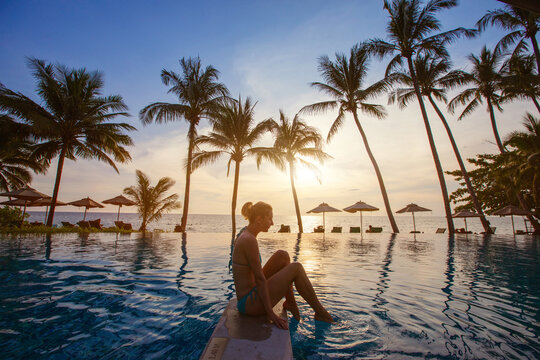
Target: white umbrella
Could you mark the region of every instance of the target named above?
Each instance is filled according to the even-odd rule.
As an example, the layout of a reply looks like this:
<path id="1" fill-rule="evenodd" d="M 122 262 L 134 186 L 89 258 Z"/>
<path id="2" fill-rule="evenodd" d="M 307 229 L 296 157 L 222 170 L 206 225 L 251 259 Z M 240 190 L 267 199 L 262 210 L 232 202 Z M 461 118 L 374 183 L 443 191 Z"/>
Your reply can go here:
<path id="1" fill-rule="evenodd" d="M 417 232 L 416 229 L 414 213 L 416 212 L 431 211 L 433 211 L 432 210 L 418 206 L 417 204 L 411 203 L 404 208 L 397 211 L 395 212 L 398 213 L 412 212 L 414 232 L 415 233 Z"/>
<path id="2" fill-rule="evenodd" d="M 320 205 L 315 208 L 311 210 L 310 210 L 306 213 L 323 213 L 323 229 L 325 229 L 325 212 L 340 212 L 342 211 L 338 209 L 330 206 L 326 203 L 321 203 Z"/>
<path id="3" fill-rule="evenodd" d="M 364 202 L 360 201 L 358 201 L 358 202 L 350 206 L 343 209 L 344 210 L 351 213 L 360 212 L 361 233 L 363 233 L 363 224 L 362 213 L 365 211 L 378 211 L 379 209 L 373 206 L 369 205 Z"/>

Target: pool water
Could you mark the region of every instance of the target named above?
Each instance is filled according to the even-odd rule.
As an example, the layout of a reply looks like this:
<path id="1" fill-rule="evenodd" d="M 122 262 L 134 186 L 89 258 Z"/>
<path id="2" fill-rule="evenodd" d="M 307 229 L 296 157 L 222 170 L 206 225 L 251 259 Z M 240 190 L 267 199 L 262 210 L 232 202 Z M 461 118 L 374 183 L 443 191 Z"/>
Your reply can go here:
<path id="1" fill-rule="evenodd" d="M 523 358 L 540 359 L 540 239 L 531 237 L 459 235 L 453 240 L 444 235 L 374 234 L 305 234 L 299 239 L 296 234 L 268 234 L 259 235 L 260 250 L 264 261 L 277 249 L 286 249 L 293 259 L 302 262 L 320 298 L 337 321 L 332 326 L 313 321 L 313 311 L 299 298 L 302 321 L 289 321 L 294 357 L 300 359 L 345 358 Z M 122 235 L 97 233 L 82 237 L 76 234 L 0 236 L 0 345 L 3 358 L 39 358 L 64 359 L 71 358 L 140 359 L 165 358 L 198 359 L 227 303 L 234 296 L 234 288 L 229 270 L 230 252 L 230 234 L 190 233 L 184 241 L 179 234 L 165 233 L 143 238 L 140 234 Z"/>

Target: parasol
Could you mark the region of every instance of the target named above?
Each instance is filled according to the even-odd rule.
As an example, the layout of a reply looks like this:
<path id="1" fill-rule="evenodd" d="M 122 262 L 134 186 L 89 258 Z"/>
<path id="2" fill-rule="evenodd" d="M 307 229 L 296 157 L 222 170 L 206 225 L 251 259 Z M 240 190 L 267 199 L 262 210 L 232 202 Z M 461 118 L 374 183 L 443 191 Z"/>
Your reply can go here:
<path id="1" fill-rule="evenodd" d="M 417 204 L 411 203 L 404 208 L 397 211 L 395 212 L 398 213 L 412 212 L 414 232 L 415 233 L 417 232 L 416 228 L 415 221 L 414 213 L 417 212 L 432 211 L 432 210 L 418 206 Z"/>
<path id="2" fill-rule="evenodd" d="M 104 206 L 99 203 L 88 197 L 79 200 L 68 203 L 68 205 L 71 205 L 81 207 L 85 207 L 85 211 L 83 220 L 84 222 L 86 218 L 87 210 L 90 208 L 103 208 Z"/>
<path id="3" fill-rule="evenodd" d="M 323 213 L 323 229 L 325 229 L 325 212 L 341 212 L 341 210 L 335 208 L 330 206 L 326 203 L 321 203 L 320 205 L 315 208 L 311 210 L 310 210 L 306 213 Z"/>
<path id="4" fill-rule="evenodd" d="M 46 222 L 47 217 L 49 208 L 50 204 L 51 206 L 52 198 L 50 197 L 45 197 L 31 202 L 28 206 L 46 206 L 46 210 L 45 217 L 44 221 Z M 57 200 L 56 201 L 56 206 L 65 206 L 68 205 L 64 202 Z"/>
<path id="5" fill-rule="evenodd" d="M 457 218 L 462 218 L 464 219 L 465 227 L 465 232 L 468 232 L 467 224 L 467 220 L 466 219 L 470 217 L 481 217 L 481 215 L 475 212 L 467 210 L 463 210 L 454 214 L 452 217 Z"/>
<path id="6" fill-rule="evenodd" d="M 117 221 L 119 221 L 119 216 L 121 207 L 124 206 L 131 206 L 136 205 L 136 202 L 132 201 L 133 200 L 128 199 L 122 195 L 120 195 L 113 198 L 102 201 L 105 204 L 117 205 L 119 206 L 117 218 Z"/>
<path id="7" fill-rule="evenodd" d="M 344 210 L 351 213 L 360 212 L 360 217 L 361 233 L 363 233 L 363 224 L 362 213 L 365 211 L 378 211 L 379 209 L 373 206 L 369 205 L 364 202 L 360 201 L 358 201 L 358 202 L 350 206 L 343 209 Z"/>
<path id="8" fill-rule="evenodd" d="M 515 229 L 513 216 L 516 215 L 520 216 L 518 215 L 525 216 L 530 215 L 530 211 L 524 210 L 517 206 L 511 205 L 509 205 L 505 207 L 494 212 L 493 211 L 493 215 L 506 216 L 510 215 L 512 220 L 513 233 L 515 234 Z"/>
<path id="9" fill-rule="evenodd" d="M 22 219 L 24 219 L 27 203 L 28 201 L 32 201 L 46 197 L 50 197 L 49 196 L 36 190 L 29 186 L 26 186 L 20 189 L 2 193 L 0 193 L 0 196 L 14 197 L 14 198 L 23 200 L 25 201 L 24 206 L 23 214 L 22 215 Z"/>

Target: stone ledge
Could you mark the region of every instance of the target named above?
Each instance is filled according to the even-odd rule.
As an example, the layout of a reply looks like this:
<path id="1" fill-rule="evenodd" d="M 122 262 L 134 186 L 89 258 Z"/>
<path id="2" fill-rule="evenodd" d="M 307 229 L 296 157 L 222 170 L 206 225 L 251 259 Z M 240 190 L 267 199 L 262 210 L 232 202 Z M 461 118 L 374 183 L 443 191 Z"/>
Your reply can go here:
<path id="1" fill-rule="evenodd" d="M 260 316 L 256 317 L 244 315 L 239 313 L 236 307 L 237 302 L 236 298 L 229 302 L 201 356 L 200 360 L 226 360 L 249 359 L 289 360 L 293 359 L 290 335 L 288 330 L 279 329 L 274 325 L 268 322 L 266 316 Z M 275 312 L 281 315 L 282 318 L 287 319 L 287 315 L 283 307 L 284 300 L 280 300 L 274 308 Z"/>

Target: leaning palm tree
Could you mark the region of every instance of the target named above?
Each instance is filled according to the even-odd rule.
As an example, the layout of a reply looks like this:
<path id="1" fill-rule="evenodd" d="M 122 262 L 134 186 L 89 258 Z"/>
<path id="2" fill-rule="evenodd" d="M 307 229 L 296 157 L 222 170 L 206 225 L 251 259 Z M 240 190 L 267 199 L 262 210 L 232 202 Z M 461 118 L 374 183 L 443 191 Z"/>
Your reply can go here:
<path id="1" fill-rule="evenodd" d="M 502 93 L 504 98 L 514 99 L 531 100 L 540 113 L 540 105 L 539 101 L 540 95 L 540 78 L 535 70 L 534 60 L 533 56 L 521 55 L 517 55 L 508 60 L 503 67 L 503 75 L 501 84 L 503 91 Z"/>
<path id="2" fill-rule="evenodd" d="M 300 112 L 316 113 L 338 108 L 338 114 L 329 131 L 327 138 L 328 142 L 334 136 L 344 123 L 346 112 L 350 112 L 361 135 L 368 155 L 374 168 L 378 181 L 390 224 L 394 233 L 398 234 L 399 230 L 393 215 L 381 172 L 369 145 L 367 137 L 358 117 L 358 110 L 381 119 L 387 115 L 382 106 L 367 102 L 384 91 L 386 87 L 385 82 L 378 82 L 364 89 L 363 87 L 368 68 L 368 54 L 364 45 L 356 45 L 351 50 L 349 58 L 343 54 L 336 54 L 336 60 L 332 61 L 326 56 L 322 56 L 319 60 L 319 70 L 325 82 L 315 82 L 310 85 L 328 94 L 333 100 L 316 103 L 304 107 Z"/>
<path id="3" fill-rule="evenodd" d="M 319 132 L 316 128 L 309 126 L 296 114 L 291 122 L 280 109 L 280 121 L 271 120 L 271 130 L 274 136 L 274 142 L 273 147 L 259 149 L 257 160 L 258 167 L 263 159 L 268 160 L 274 164 L 281 170 L 285 171 L 285 164 L 288 164 L 291 186 L 299 230 L 299 233 L 303 233 L 303 227 L 299 204 L 296 190 L 294 180 L 296 172 L 296 164 L 299 163 L 311 169 L 316 169 L 315 165 L 304 158 L 313 158 L 321 163 L 325 160 L 331 157 L 322 150 L 322 138 Z"/>
<path id="4" fill-rule="evenodd" d="M 159 180 L 155 186 L 151 186 L 149 177 L 140 170 L 136 170 L 137 184 L 134 186 L 128 187 L 123 190 L 124 194 L 136 203 L 137 209 L 141 219 L 141 225 L 138 231 L 145 232 L 148 224 L 153 221 L 157 221 L 167 212 L 182 207 L 178 200 L 178 194 L 165 195 L 174 185 L 175 181 L 168 177 L 164 177 Z"/>
<path id="5" fill-rule="evenodd" d="M 183 119 L 188 122 L 189 128 L 187 133 L 188 141 L 188 151 L 186 165 L 186 176 L 183 212 L 180 231 L 185 232 L 187 221 L 189 202 L 190 180 L 192 170 L 192 161 L 194 146 L 194 141 L 197 135 L 197 127 L 201 119 L 207 116 L 209 110 L 224 97 L 228 95 L 228 91 L 224 84 L 217 82 L 219 73 L 215 68 L 210 65 L 203 69 L 200 58 L 180 58 L 180 65 L 182 69 L 182 74 L 163 69 L 161 73 L 161 80 L 167 86 L 171 86 L 168 92 L 178 96 L 179 103 L 156 102 L 147 106 L 140 111 L 140 119 L 144 125 L 154 122 L 163 123 Z"/>
<path id="6" fill-rule="evenodd" d="M 471 73 L 464 73 L 460 84 L 473 86 L 464 90 L 452 99 L 448 105 L 448 109 L 453 113 L 458 105 L 466 105 L 458 119 L 460 120 L 469 115 L 485 100 L 490 117 L 492 128 L 497 145 L 501 153 L 506 151 L 500 138 L 497 128 L 494 107 L 501 111 L 503 110 L 500 105 L 502 100 L 500 92 L 502 90 L 503 74 L 499 66 L 502 59 L 502 54 L 498 51 L 491 52 L 484 45 L 479 57 L 471 54 L 468 58 L 473 65 Z"/>
<path id="7" fill-rule="evenodd" d="M 22 187 L 31 182 L 32 178 L 31 172 L 40 173 L 44 173 L 46 169 L 46 163 L 37 159 L 32 154 L 32 147 L 33 143 L 30 138 L 31 130 L 27 124 L 18 123 L 10 116 L 6 114 L 0 114 L 0 138 L 3 139 L 0 143 L 0 190 L 7 191 Z"/>
<path id="8" fill-rule="evenodd" d="M 540 52 L 536 38 L 536 35 L 540 27 L 540 16 L 521 8 L 514 6 L 506 5 L 503 9 L 489 10 L 477 23 L 478 30 L 484 30 L 489 24 L 498 26 L 511 32 L 503 37 L 497 45 L 497 49 L 504 51 L 514 44 L 516 45 L 512 55 L 516 55 L 527 49 L 526 40 L 529 39 L 533 47 L 537 65 L 537 71 L 540 71 Z"/>
<path id="9" fill-rule="evenodd" d="M 111 123 L 107 121 L 119 116 L 127 116 L 127 108 L 120 95 L 100 96 L 104 85 L 102 75 L 98 72 L 89 72 L 85 69 L 72 69 L 59 65 L 54 66 L 37 59 L 29 59 L 29 65 L 37 82 L 37 92 L 43 102 L 41 106 L 23 94 L 14 92 L 4 87 L 0 88 L 0 109 L 6 111 L 32 127 L 33 136 L 37 142 L 33 151 L 35 156 L 49 161 L 58 155 L 58 165 L 47 225 L 52 227 L 54 216 L 55 206 L 59 190 L 62 172 L 65 159 L 75 160 L 79 157 L 85 159 L 95 159 L 106 162 L 118 172 L 115 161 L 124 163 L 132 159 L 125 147 L 133 144 L 131 137 L 123 132 L 137 130 L 127 123 Z"/>
<path id="10" fill-rule="evenodd" d="M 413 64 L 413 57 L 419 53 L 424 53 L 431 56 L 448 57 L 446 45 L 463 35 L 467 37 L 472 37 L 476 35 L 476 31 L 468 29 L 459 28 L 429 36 L 431 34 L 440 30 L 441 24 L 435 15 L 438 11 L 457 6 L 457 0 L 430 0 L 422 8 L 420 0 L 395 0 L 391 2 L 384 0 L 384 7 L 389 13 L 390 19 L 387 26 L 388 42 L 381 39 L 373 39 L 368 42 L 372 53 L 381 57 L 388 55 L 394 55 L 386 68 L 386 75 L 390 74 L 395 68 L 402 65 L 404 59 L 406 60 L 424 122 L 441 189 L 449 231 L 453 234 L 454 228 L 446 184 L 423 100 Z"/>
<path id="11" fill-rule="evenodd" d="M 233 238 L 236 232 L 236 207 L 239 183 L 240 167 L 241 162 L 248 156 L 257 154 L 258 149 L 253 146 L 261 137 L 264 133 L 270 130 L 271 121 L 269 119 L 257 124 L 254 123 L 254 108 L 256 104 L 248 96 L 243 103 L 241 96 L 237 101 L 232 99 L 224 102 L 210 113 L 210 119 L 212 126 L 212 131 L 207 135 L 198 136 L 194 141 L 194 147 L 199 150 L 194 153 L 192 163 L 192 168 L 196 169 L 201 166 L 215 161 L 223 155 L 228 155 L 227 172 L 229 176 L 231 164 L 234 160 L 235 166 L 233 192 L 231 205 L 232 227 Z M 207 145 L 218 150 L 202 150 L 198 148 L 203 145 Z"/>
<path id="12" fill-rule="evenodd" d="M 461 70 L 450 71 L 451 67 L 450 61 L 444 58 L 436 59 L 431 59 L 426 56 L 419 55 L 414 60 L 414 65 L 418 82 L 423 96 L 428 99 L 433 108 L 438 115 L 444 126 L 450 141 L 473 204 L 477 212 L 481 216 L 480 219 L 485 231 L 489 233 L 491 229 L 485 217 L 481 204 L 479 202 L 451 130 L 446 119 L 434 99 L 447 103 L 446 92 L 448 88 L 452 87 L 461 83 L 464 74 Z M 416 98 L 413 81 L 408 72 L 394 72 L 387 80 L 392 83 L 400 83 L 408 87 L 395 89 L 389 96 L 389 103 L 391 104 L 397 101 L 401 109 L 404 108 L 412 101 Z"/>

